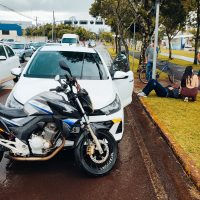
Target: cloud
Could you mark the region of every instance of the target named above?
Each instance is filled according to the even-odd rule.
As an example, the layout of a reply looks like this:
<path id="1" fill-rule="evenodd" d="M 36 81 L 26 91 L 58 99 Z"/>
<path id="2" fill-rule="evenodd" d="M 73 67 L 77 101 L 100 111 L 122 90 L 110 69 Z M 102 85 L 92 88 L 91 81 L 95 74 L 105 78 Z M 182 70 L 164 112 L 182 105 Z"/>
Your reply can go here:
<path id="1" fill-rule="evenodd" d="M 5 0 L 1 0 L 0 3 L 6 6 L 15 10 L 23 12 L 26 11 L 50 11 L 54 10 L 58 12 L 87 12 L 88 14 L 91 4 L 95 1 L 93 0 L 49 0 Z M 0 10 L 7 10 L 1 6 L 0 5 Z"/>

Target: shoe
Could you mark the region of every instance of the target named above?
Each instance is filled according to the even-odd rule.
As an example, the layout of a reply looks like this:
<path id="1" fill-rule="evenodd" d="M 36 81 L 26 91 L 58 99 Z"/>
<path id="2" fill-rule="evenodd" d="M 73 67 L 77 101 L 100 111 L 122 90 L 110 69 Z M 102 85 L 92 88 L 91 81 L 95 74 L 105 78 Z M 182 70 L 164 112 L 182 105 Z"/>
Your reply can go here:
<path id="1" fill-rule="evenodd" d="M 188 100 L 188 97 L 185 97 L 184 100 L 184 102 L 188 102 L 189 98 Z"/>
<path id="2" fill-rule="evenodd" d="M 142 97 L 147 97 L 145 93 L 143 92 L 139 92 L 137 95 L 137 96 Z"/>

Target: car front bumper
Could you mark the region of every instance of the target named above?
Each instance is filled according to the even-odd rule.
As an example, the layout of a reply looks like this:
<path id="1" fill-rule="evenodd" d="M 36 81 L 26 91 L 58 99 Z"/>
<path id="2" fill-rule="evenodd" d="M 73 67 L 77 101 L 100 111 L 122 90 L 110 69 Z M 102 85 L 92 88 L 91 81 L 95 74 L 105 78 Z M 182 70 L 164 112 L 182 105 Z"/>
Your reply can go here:
<path id="1" fill-rule="evenodd" d="M 122 139 L 124 128 L 124 113 L 123 108 L 117 112 L 113 114 L 109 115 L 103 115 L 89 116 L 89 120 L 92 124 L 92 122 L 99 124 L 98 123 L 105 126 L 109 129 L 109 131 L 114 137 L 116 141 L 120 141 Z"/>

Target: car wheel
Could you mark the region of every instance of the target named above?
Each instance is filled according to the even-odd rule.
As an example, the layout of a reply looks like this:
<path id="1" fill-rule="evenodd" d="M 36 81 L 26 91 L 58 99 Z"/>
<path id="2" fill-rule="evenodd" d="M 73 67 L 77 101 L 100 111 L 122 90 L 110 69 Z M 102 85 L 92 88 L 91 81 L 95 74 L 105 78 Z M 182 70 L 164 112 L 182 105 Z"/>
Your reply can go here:
<path id="1" fill-rule="evenodd" d="M 25 62 L 26 58 L 25 54 L 23 54 L 22 58 L 22 62 Z"/>
<path id="2" fill-rule="evenodd" d="M 17 83 L 19 79 L 20 78 L 16 77 L 13 79 L 14 83 Z"/>

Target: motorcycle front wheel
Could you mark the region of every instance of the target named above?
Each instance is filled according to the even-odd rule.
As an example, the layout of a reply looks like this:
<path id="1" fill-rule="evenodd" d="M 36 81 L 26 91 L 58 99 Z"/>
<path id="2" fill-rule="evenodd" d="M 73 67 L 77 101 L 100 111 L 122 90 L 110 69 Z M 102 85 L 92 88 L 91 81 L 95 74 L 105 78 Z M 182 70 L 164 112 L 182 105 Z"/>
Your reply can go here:
<path id="1" fill-rule="evenodd" d="M 118 150 L 118 146 L 117 143 L 114 138 L 109 132 L 105 131 L 106 132 L 102 131 L 97 133 L 97 137 L 103 150 L 103 154 L 101 155 L 97 149 L 95 144 L 90 136 L 88 135 L 84 137 L 75 149 L 75 159 L 78 166 L 88 174 L 92 176 L 101 176 L 105 175 L 111 171 L 115 164 L 117 159 Z"/>

